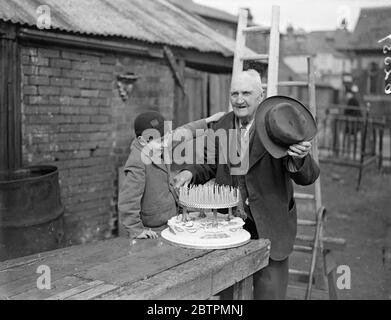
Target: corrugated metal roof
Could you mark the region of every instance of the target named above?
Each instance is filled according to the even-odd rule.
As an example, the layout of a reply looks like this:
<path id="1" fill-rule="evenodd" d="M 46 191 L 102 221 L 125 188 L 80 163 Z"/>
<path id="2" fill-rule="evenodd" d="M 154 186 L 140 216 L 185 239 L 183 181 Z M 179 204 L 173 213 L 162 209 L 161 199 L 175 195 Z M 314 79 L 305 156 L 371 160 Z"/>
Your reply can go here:
<path id="1" fill-rule="evenodd" d="M 116 36 L 155 43 L 159 43 L 186 48 L 193 48 L 203 52 L 216 52 L 228 56 L 232 56 L 235 45 L 235 41 L 218 33 L 206 25 L 196 16 L 165 0 L 39 0 L 0 0 L 0 20 L 9 21 L 15 23 L 26 24 L 30 26 L 36 26 L 37 16 L 37 8 L 41 5 L 49 5 L 51 12 L 51 27 L 54 29 L 85 34 L 104 36 Z"/>
<path id="2" fill-rule="evenodd" d="M 238 16 L 234 15 L 222 10 L 207 6 L 197 3 L 192 0 L 169 0 L 169 1 L 178 5 L 186 9 L 203 17 L 206 17 L 231 23 L 237 24 L 238 20 Z"/>

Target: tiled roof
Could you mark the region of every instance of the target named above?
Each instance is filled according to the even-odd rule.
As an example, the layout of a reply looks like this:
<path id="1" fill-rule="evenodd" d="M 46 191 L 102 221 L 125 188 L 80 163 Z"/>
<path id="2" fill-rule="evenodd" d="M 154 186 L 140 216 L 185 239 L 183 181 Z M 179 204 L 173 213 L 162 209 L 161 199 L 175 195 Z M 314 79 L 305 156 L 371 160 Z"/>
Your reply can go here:
<path id="1" fill-rule="evenodd" d="M 350 49 L 381 49 L 383 45 L 378 43 L 378 39 L 379 40 L 391 34 L 391 6 L 384 7 L 380 7 L 362 8 L 355 28 L 351 42 Z"/>

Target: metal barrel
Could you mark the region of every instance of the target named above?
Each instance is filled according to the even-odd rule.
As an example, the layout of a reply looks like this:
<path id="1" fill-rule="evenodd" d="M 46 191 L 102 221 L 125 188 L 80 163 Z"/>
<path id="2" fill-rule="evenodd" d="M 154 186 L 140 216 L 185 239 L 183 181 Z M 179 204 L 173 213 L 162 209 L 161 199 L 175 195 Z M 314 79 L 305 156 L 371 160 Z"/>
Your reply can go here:
<path id="1" fill-rule="evenodd" d="M 0 261 L 28 255 L 44 251 L 56 249 L 61 246 L 64 233 L 63 224 L 63 217 L 64 209 L 61 202 L 57 167 L 44 165 L 46 166 L 33 166 L 19 169 L 12 171 L 0 171 Z"/>

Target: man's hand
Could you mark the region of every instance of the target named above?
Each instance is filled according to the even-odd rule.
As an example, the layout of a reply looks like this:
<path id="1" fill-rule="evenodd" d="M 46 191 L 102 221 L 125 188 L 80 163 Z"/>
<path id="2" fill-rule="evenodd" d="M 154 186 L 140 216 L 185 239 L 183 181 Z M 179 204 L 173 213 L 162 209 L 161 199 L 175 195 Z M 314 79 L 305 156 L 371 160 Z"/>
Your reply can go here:
<path id="1" fill-rule="evenodd" d="M 298 158 L 302 159 L 303 158 L 308 154 L 310 150 L 312 145 L 311 142 L 307 141 L 304 141 L 297 144 L 294 144 L 290 146 L 288 152 L 287 152 L 289 156 L 291 156 L 294 158 Z"/>
<path id="2" fill-rule="evenodd" d="M 207 124 L 212 122 L 216 122 L 220 120 L 226 113 L 224 112 L 219 112 L 215 114 L 205 119 L 205 120 Z"/>
<path id="3" fill-rule="evenodd" d="M 135 238 L 138 239 L 145 239 L 149 238 L 156 239 L 158 238 L 158 234 L 157 233 L 153 231 L 149 228 L 150 229 L 144 229 L 141 234 L 140 234 Z"/>
<path id="4" fill-rule="evenodd" d="M 183 186 L 187 186 L 190 182 L 192 178 L 192 172 L 188 170 L 183 170 L 185 171 L 182 171 L 175 176 L 173 180 L 174 184 L 174 188 L 177 189 Z"/>

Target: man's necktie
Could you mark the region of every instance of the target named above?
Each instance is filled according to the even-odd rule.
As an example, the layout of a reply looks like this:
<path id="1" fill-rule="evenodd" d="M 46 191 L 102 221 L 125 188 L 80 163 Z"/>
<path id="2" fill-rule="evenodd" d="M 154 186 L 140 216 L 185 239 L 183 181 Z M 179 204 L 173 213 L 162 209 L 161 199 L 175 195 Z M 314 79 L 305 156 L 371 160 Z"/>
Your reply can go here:
<path id="1" fill-rule="evenodd" d="M 248 121 L 241 121 L 241 129 L 242 129 L 246 130 L 248 125 Z"/>

